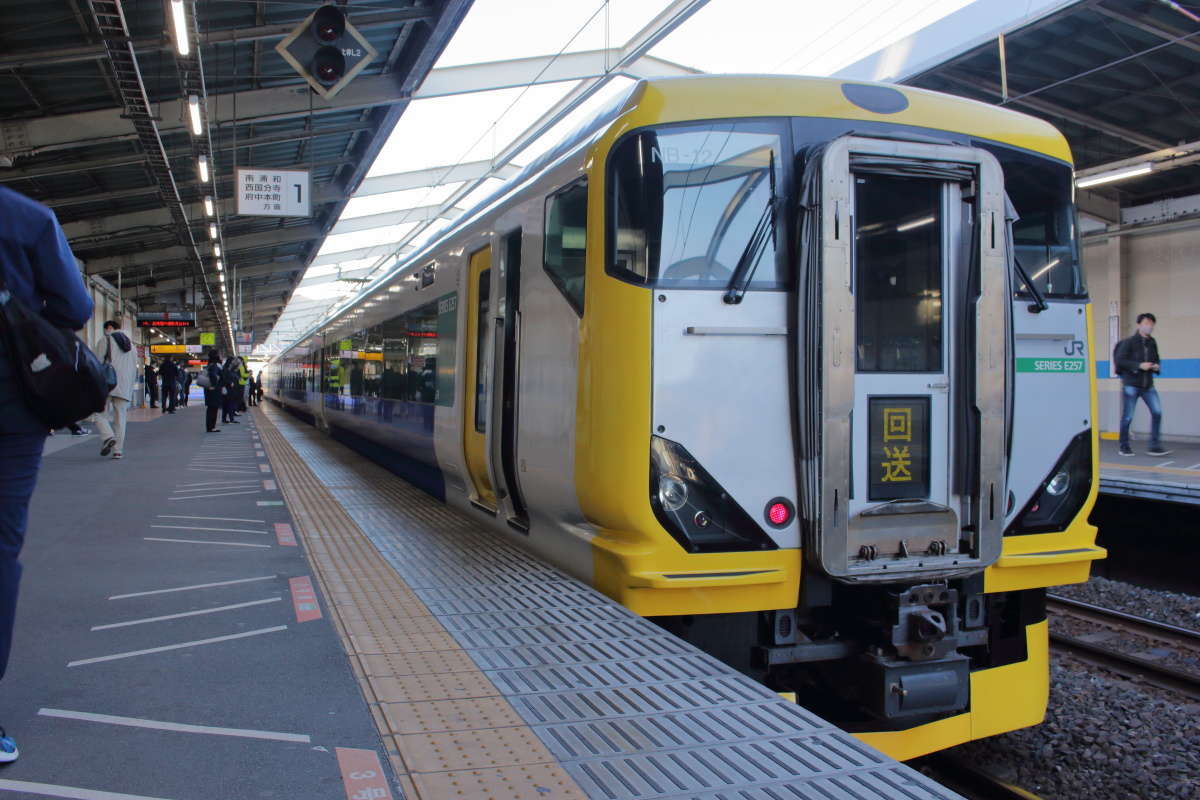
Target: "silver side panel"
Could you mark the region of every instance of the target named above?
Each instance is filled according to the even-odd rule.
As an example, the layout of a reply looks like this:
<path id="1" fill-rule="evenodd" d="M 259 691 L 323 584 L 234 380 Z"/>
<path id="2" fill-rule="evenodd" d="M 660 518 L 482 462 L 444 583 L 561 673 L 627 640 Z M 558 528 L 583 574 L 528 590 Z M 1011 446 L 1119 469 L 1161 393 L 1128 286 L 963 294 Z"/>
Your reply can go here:
<path id="1" fill-rule="evenodd" d="M 985 151 L 965 147 L 847 137 L 833 141 L 823 153 L 820 215 L 821 291 L 821 349 L 820 448 L 816 480 L 803 483 L 815 487 L 817 519 L 811 520 L 806 538 L 809 554 L 830 576 L 849 581 L 871 581 L 937 577 L 975 571 L 997 560 L 1001 549 L 1005 492 L 1006 392 L 1008 325 L 1008 268 L 1005 251 L 1003 174 L 997 160 Z M 929 509 L 929 513 L 878 514 L 885 509 L 851 513 L 851 414 L 855 401 L 856 359 L 856 305 L 852 290 L 854 225 L 854 187 L 851 174 L 851 154 L 971 164 L 977 170 L 981 285 L 976 311 L 977 355 L 975 392 L 980 424 L 978 463 L 980 492 L 974 497 L 957 497 L 945 510 Z M 944 555 L 910 551 L 896 543 L 917 538 L 928 525 L 945 525 L 947 512 L 958 515 L 954 527 L 976 526 L 967 546 L 952 542 Z M 962 335 L 953 308 L 947 313 L 946 337 L 953 340 Z M 869 541 L 879 544 L 877 558 L 859 558 L 860 547 Z"/>
<path id="2" fill-rule="evenodd" d="M 762 523 L 768 502 L 777 496 L 796 501 L 796 477 L 789 396 L 787 323 L 789 292 L 751 290 L 738 305 L 725 304 L 721 290 L 656 290 L 653 308 L 653 432 L 684 446 L 752 518 Z M 799 527 L 795 520 L 785 529 L 763 528 L 782 549 L 800 546 Z"/>

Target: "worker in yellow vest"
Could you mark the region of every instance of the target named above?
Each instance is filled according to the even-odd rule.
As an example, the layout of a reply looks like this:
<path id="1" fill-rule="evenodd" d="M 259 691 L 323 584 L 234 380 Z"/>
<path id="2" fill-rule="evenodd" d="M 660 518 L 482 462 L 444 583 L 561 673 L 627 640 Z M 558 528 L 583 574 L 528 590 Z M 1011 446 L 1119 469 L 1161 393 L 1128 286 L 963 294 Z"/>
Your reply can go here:
<path id="1" fill-rule="evenodd" d="M 245 413 L 247 409 L 246 400 L 246 388 L 249 374 L 245 366 L 244 361 L 240 356 L 237 360 L 238 390 L 239 394 L 237 399 L 239 411 Z"/>

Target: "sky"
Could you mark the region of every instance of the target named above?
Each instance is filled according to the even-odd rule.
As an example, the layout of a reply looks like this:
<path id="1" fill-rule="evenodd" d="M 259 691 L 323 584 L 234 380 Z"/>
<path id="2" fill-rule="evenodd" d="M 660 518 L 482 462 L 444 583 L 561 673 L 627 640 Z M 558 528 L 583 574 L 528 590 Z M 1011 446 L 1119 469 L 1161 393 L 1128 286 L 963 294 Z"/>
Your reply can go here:
<path id="1" fill-rule="evenodd" d="M 711 0 L 650 51 L 650 56 L 703 72 L 829 75 L 971 4 L 972 0 L 842 0 L 834 4 L 817 0 Z M 437 63 L 434 71 L 480 63 L 620 47 L 670 4 L 664 0 L 477 0 Z M 562 82 L 413 100 L 368 172 L 368 177 L 494 158 L 518 135 L 577 84 Z M 402 219 L 387 227 L 329 235 L 266 344 L 272 349 L 299 335 L 317 319 L 312 315 L 328 311 L 359 286 L 330 280 L 330 276 L 366 267 L 383 268 L 395 262 L 397 246 L 407 236 L 417 236 L 408 244 L 418 246 L 450 223 L 442 219 L 426 230 L 423 223 Z M 449 185 L 350 199 L 341 219 L 445 203 L 463 185 Z M 562 138 L 577 123 L 632 81 L 614 78 L 597 97 L 518 155 L 512 162 L 521 167 Z M 453 205 L 466 209 L 502 183 L 491 179 Z M 1009 7 L 1043 5 L 1047 0 L 980 0 Z"/>

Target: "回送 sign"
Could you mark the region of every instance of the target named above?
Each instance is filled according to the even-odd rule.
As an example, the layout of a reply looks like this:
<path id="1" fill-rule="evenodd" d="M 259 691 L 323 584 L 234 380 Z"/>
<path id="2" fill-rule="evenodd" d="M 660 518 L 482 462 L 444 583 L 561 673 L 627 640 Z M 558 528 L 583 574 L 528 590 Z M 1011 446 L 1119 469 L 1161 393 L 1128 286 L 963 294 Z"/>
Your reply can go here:
<path id="1" fill-rule="evenodd" d="M 869 400 L 869 476 L 868 499 L 874 501 L 928 497 L 930 483 L 929 424 L 930 402 L 928 397 L 887 397 L 871 396 Z"/>
<path id="2" fill-rule="evenodd" d="M 310 217 L 311 213 L 311 188 L 310 173 L 304 170 L 257 169 L 246 167 L 236 168 L 237 214 L 242 215 Z"/>

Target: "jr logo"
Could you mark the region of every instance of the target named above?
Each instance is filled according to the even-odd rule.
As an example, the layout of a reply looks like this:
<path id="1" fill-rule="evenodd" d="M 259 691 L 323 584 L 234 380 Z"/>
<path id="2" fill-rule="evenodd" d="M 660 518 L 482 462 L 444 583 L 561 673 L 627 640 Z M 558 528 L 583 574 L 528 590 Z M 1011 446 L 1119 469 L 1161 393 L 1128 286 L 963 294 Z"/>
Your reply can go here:
<path id="1" fill-rule="evenodd" d="M 1064 354 L 1069 356 L 1074 355 L 1084 355 L 1084 341 L 1077 339 L 1073 339 L 1068 345 L 1064 346 Z"/>

